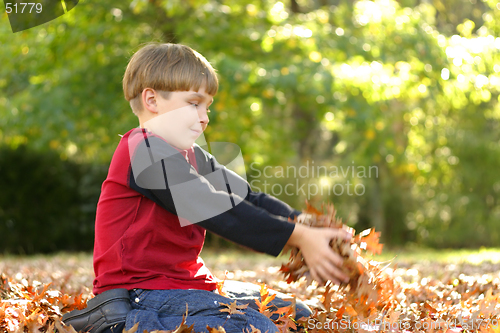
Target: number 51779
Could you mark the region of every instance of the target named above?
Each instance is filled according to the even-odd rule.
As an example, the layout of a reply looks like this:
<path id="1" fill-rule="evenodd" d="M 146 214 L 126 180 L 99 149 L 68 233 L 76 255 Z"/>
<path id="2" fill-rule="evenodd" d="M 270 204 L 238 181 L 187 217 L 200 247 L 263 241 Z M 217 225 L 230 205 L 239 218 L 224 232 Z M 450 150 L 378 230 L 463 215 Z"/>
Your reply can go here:
<path id="1" fill-rule="evenodd" d="M 42 3 L 5 3 L 6 9 L 7 14 L 14 13 L 24 13 L 26 8 L 26 13 L 33 13 L 32 12 L 34 7 L 37 13 L 41 13 L 42 11 Z M 29 12 L 28 11 L 29 8 Z"/>

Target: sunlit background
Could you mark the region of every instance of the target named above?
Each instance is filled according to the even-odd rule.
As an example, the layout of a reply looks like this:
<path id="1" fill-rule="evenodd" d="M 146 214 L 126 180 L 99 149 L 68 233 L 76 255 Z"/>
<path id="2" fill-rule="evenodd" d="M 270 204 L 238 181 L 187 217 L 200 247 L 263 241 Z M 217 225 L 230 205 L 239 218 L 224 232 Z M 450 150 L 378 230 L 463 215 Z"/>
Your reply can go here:
<path id="1" fill-rule="evenodd" d="M 373 226 L 382 232 L 383 243 L 394 246 L 414 244 L 439 248 L 498 246 L 500 239 L 500 102 L 500 4 L 491 0 L 439 0 L 363 1 L 317 0 L 253 1 L 179 0 L 85 1 L 63 16 L 41 26 L 13 34 L 5 11 L 0 17 L 0 231 L 8 236 L 0 246 L 0 250 L 19 253 L 92 249 L 95 207 L 108 165 L 120 135 L 139 125 L 122 93 L 121 81 L 128 59 L 142 44 L 152 41 L 185 43 L 202 53 L 219 72 L 220 89 L 215 98 L 206 135 L 208 142 L 231 142 L 240 145 L 246 165 L 247 179 L 256 190 L 264 190 L 298 209 L 304 208 L 306 199 L 318 206 L 332 201 L 347 222 L 359 230 Z M 214 237 L 207 242 L 213 246 L 225 246 Z"/>

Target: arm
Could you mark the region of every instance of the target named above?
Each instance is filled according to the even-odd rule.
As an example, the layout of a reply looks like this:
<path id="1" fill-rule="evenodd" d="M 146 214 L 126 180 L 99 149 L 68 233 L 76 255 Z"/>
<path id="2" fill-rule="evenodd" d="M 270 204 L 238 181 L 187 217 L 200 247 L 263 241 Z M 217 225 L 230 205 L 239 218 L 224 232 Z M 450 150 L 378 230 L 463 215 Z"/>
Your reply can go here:
<path id="1" fill-rule="evenodd" d="M 272 214 L 284 217 L 293 219 L 298 216 L 301 212 L 294 209 L 284 202 L 266 193 L 252 191 L 250 186 L 247 182 L 247 191 L 248 193 L 244 199 L 256 206 L 264 209 Z M 217 161 L 213 156 L 197 146 L 195 146 L 195 151 L 197 164 L 205 167 L 200 170 L 200 174 L 204 175 L 218 170 L 222 170 L 226 168 Z"/>
<path id="2" fill-rule="evenodd" d="M 163 208 L 179 217 L 181 225 L 197 223 L 204 228 L 230 240 L 258 251 L 277 256 L 288 240 L 295 226 L 284 218 L 270 213 L 244 199 L 247 195 L 248 183 L 236 174 L 224 168 L 204 175 L 199 174 L 184 158 L 179 152 L 158 137 L 150 136 L 133 149 L 131 165 L 130 187 L 155 202 Z M 197 164 L 200 172 L 211 168 L 209 163 Z M 226 190 L 226 184 L 231 184 L 231 191 Z"/>
<path id="3" fill-rule="evenodd" d="M 329 244 L 332 238 L 342 238 L 349 239 L 351 235 L 342 230 L 335 230 L 328 228 L 312 228 L 297 223 L 287 243 L 287 244 L 299 248 L 303 255 L 310 270 L 312 276 L 316 281 L 330 280 L 336 283 L 340 283 L 340 281 L 346 281 L 347 277 L 341 270 L 343 259 L 339 254 L 333 252 Z M 273 214 L 287 218 L 293 218 L 301 213 L 293 209 L 285 203 L 272 196 L 262 193 L 253 192 L 248 184 L 248 194 L 245 199 L 254 205 L 260 207 Z M 197 147 L 196 151 L 198 164 L 207 166 L 208 167 L 200 172 L 208 173 L 225 168 L 217 162 L 214 157 Z"/>

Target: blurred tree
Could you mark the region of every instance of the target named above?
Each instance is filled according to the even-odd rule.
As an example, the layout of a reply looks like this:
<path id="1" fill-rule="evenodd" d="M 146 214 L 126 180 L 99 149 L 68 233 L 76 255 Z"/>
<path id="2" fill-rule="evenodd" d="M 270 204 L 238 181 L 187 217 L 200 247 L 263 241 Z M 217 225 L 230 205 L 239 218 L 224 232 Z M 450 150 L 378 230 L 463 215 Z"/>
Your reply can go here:
<path id="1" fill-rule="evenodd" d="M 386 242 L 400 244 L 410 240 L 439 246 L 492 245 L 499 241 L 500 183 L 498 176 L 500 139 L 498 98 L 500 82 L 499 48 L 500 16 L 497 1 L 405 0 L 401 1 L 293 0 L 284 1 L 202 0 L 150 0 L 113 1 L 98 4 L 84 0 L 73 10 L 56 21 L 13 35 L 5 25 L 0 27 L 1 62 L 10 65 L 0 67 L 0 142 L 13 147 L 26 143 L 36 148 L 57 150 L 63 157 L 78 161 L 109 161 L 120 135 L 137 124 L 122 94 L 120 82 L 129 56 L 146 41 L 183 42 L 204 54 L 218 70 L 222 83 L 212 110 L 211 124 L 206 131 L 207 141 L 227 141 L 237 143 L 242 149 L 252 185 L 275 195 L 300 209 L 306 197 L 318 202 L 329 199 L 338 204 L 340 211 L 359 227 L 375 226 L 382 231 Z M 306 166 L 310 167 L 307 177 L 280 174 L 279 167 Z M 320 176 L 311 174 L 312 164 L 328 169 Z M 364 191 L 361 195 L 347 193 L 349 187 Z M 291 183 L 291 193 L 282 190 Z M 312 196 L 312 189 L 324 195 Z"/>
<path id="2" fill-rule="evenodd" d="M 65 250 L 79 251 L 92 249 L 94 234 L 94 219 L 100 185 L 104 179 L 107 170 L 101 165 L 90 165 L 61 160 L 59 154 L 52 152 L 36 152 L 24 144 L 14 149 L 4 146 L 0 148 L 0 189 L 0 234 L 5 235 L 0 245 L 0 252 L 27 254 Z"/>

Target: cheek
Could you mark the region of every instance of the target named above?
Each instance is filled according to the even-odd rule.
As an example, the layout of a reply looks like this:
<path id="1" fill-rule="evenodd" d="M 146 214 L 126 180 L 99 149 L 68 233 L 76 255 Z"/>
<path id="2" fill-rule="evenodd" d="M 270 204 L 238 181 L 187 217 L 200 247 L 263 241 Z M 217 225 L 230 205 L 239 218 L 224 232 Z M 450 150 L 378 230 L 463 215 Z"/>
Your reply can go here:
<path id="1" fill-rule="evenodd" d="M 199 119 L 196 107 L 191 107 L 186 110 L 183 110 L 182 114 L 180 116 L 179 122 L 183 122 L 182 123 L 187 126 L 191 126 L 199 122 Z"/>
<path id="2" fill-rule="evenodd" d="M 176 128 L 177 130 L 181 130 L 183 126 L 191 126 L 198 121 L 198 115 L 195 106 L 187 106 L 185 107 L 179 108 L 165 113 L 163 116 L 165 120 L 169 127 Z"/>

